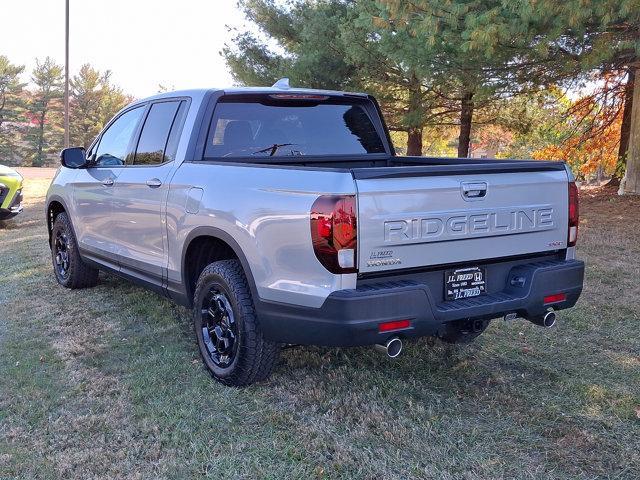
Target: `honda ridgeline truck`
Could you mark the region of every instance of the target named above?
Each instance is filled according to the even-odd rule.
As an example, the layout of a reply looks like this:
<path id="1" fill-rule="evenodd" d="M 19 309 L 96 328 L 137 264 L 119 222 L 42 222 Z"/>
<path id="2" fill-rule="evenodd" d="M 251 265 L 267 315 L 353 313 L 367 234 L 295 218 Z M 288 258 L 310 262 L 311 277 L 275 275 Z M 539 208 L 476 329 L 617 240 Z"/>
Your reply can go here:
<path id="1" fill-rule="evenodd" d="M 66 288 L 87 288 L 97 284 L 99 269 L 120 275 L 192 309 L 198 346 L 208 371 L 223 384 L 241 386 L 267 378 L 282 345 L 375 346 L 397 357 L 405 339 L 434 335 L 448 342 L 467 342 L 478 336 L 495 317 L 522 318 L 546 327 L 554 325 L 556 311 L 574 306 L 582 290 L 584 263 L 574 258 L 578 226 L 578 193 L 570 170 L 561 162 L 410 157 L 396 155 L 376 99 L 366 94 L 290 88 L 285 80 L 271 87 L 198 90 L 165 93 L 135 102 L 116 114 L 88 149 L 72 148 L 62 151 L 61 164 L 47 194 L 46 213 L 55 278 Z"/>

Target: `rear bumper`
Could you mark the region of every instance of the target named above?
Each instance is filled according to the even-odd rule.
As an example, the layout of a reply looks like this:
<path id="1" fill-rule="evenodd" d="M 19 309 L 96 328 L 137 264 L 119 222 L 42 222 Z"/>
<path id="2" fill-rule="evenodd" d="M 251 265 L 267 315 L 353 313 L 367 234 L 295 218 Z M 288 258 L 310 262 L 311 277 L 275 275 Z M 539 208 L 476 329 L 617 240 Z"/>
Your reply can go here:
<path id="1" fill-rule="evenodd" d="M 501 317 L 509 313 L 516 313 L 521 317 L 532 317 L 542 315 L 550 306 L 555 310 L 567 309 L 575 305 L 582 291 L 584 271 L 584 262 L 576 260 L 548 260 L 530 263 L 510 264 L 500 278 L 502 289 L 490 289 L 488 294 L 478 297 L 454 301 L 444 301 L 440 291 L 435 294 L 433 283 L 405 278 L 362 285 L 356 289 L 336 291 L 331 294 L 320 308 L 303 307 L 261 301 L 257 302 L 258 314 L 265 337 L 273 341 L 295 344 L 333 346 L 356 346 L 380 343 L 393 336 L 406 338 L 437 335 L 448 322 L 463 319 L 489 319 Z M 408 319 L 412 322 L 409 328 L 389 333 L 378 333 L 378 325 L 383 322 Z M 566 300 L 550 305 L 544 305 L 544 297 L 561 292 L 566 295 Z"/>

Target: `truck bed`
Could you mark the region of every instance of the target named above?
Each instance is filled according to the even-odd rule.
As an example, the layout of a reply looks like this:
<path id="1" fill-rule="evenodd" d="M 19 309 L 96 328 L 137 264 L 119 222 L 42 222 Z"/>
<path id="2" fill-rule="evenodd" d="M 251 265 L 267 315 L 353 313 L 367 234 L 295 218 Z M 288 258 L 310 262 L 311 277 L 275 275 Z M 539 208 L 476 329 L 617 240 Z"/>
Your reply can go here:
<path id="1" fill-rule="evenodd" d="M 386 178 L 410 176 L 422 176 L 452 174 L 507 173 L 538 171 L 556 171 L 565 169 L 564 162 L 511 159 L 485 159 L 441 157 L 389 156 L 378 156 L 370 155 L 371 159 L 359 157 L 350 158 L 346 156 L 328 157 L 260 157 L 242 162 L 264 165 L 336 169 L 343 170 L 351 170 L 356 178 Z"/>

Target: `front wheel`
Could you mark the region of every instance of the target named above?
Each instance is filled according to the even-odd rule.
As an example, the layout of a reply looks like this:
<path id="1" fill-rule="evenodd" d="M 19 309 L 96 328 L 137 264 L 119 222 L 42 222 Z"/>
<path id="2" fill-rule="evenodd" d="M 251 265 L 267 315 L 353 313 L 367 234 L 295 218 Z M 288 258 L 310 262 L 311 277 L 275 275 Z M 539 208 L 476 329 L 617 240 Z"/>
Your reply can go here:
<path id="1" fill-rule="evenodd" d="M 53 268 L 56 279 L 59 284 L 67 288 L 74 289 L 86 288 L 95 286 L 98 281 L 98 270 L 84 263 L 79 253 L 75 236 L 68 217 L 66 213 L 59 213 L 54 222 L 51 235 L 51 249 Z"/>
<path id="2" fill-rule="evenodd" d="M 214 378 L 225 385 L 240 387 L 266 379 L 272 371 L 278 357 L 279 345 L 264 339 L 256 316 L 250 290 L 240 263 L 236 260 L 225 260 L 212 263 L 203 270 L 197 282 L 194 298 L 194 324 L 198 346 L 205 365 Z"/>

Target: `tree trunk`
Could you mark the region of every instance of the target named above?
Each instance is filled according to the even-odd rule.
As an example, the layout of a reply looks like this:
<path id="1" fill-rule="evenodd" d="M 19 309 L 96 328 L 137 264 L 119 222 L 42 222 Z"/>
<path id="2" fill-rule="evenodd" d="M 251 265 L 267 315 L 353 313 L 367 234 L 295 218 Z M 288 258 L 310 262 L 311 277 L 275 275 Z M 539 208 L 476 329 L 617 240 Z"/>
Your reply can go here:
<path id="1" fill-rule="evenodd" d="M 6 95 L 3 94 L 1 98 L 2 98 L 2 102 L 0 104 L 0 127 L 1 127 L 4 121 L 4 110 L 6 102 Z"/>
<path id="2" fill-rule="evenodd" d="M 422 128 L 412 128 L 408 130 L 407 153 L 408 156 L 422 156 L 422 135 L 423 133 Z"/>
<path id="3" fill-rule="evenodd" d="M 630 69 L 628 73 L 628 78 L 625 90 L 625 99 L 623 115 L 620 136 L 620 142 L 618 156 L 619 162 L 626 162 L 626 158 L 628 151 L 631 122 L 631 117 L 633 101 L 635 81 L 635 70 Z"/>
<path id="4" fill-rule="evenodd" d="M 44 125 L 46 117 L 46 109 L 43 108 L 43 110 L 41 113 L 39 121 L 38 133 L 37 142 L 36 157 L 33 162 L 33 166 L 41 167 L 44 163 L 43 155 L 44 135 Z"/>
<path id="5" fill-rule="evenodd" d="M 414 72 L 410 77 L 407 117 L 408 136 L 407 145 L 407 156 L 422 156 L 422 150 L 423 117 L 422 92 L 422 86 Z"/>
<path id="6" fill-rule="evenodd" d="M 460 128 L 458 142 L 458 157 L 465 158 L 469 156 L 469 151 L 473 111 L 474 107 L 472 99 L 473 97 L 473 93 L 465 93 L 461 101 L 460 124 Z"/>
<path id="7" fill-rule="evenodd" d="M 629 143 L 625 175 L 621 183 L 619 191 L 619 195 L 632 194 L 640 194 L 640 88 L 634 88 L 632 105 L 630 126 Z M 634 75 L 638 75 L 638 66 L 633 65 Z"/>

